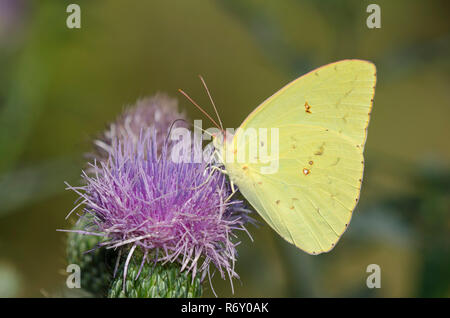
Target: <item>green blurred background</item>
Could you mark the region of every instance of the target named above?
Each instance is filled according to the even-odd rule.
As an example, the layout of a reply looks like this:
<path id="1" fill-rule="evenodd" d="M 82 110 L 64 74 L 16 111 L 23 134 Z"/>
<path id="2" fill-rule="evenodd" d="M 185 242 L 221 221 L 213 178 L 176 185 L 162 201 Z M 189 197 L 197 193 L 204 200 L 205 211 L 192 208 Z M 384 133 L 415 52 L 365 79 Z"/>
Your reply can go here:
<path id="1" fill-rule="evenodd" d="M 196 75 L 202 74 L 207 81 L 226 127 L 237 127 L 251 110 L 283 85 L 309 70 L 340 59 L 355 58 L 371 60 L 377 65 L 378 80 L 366 151 L 366 169 L 361 198 L 348 231 L 331 254 L 309 256 L 286 243 L 264 224 L 249 228 L 255 242 L 242 235 L 237 270 L 241 278 L 235 285 L 235 296 L 260 297 L 336 296 L 389 297 L 450 297 L 450 151 L 449 142 L 450 26 L 448 1 L 380 1 L 303 1 L 295 0 L 273 1 L 241 0 L 201 1 L 36 1 L 0 0 L 0 297 L 60 295 L 63 291 L 65 279 L 65 234 L 55 230 L 71 226 L 65 218 L 77 196 L 65 189 L 64 181 L 78 185 L 85 152 L 91 151 L 91 140 L 128 105 L 145 96 L 161 91 L 177 97 L 177 88 L 184 88 L 202 105 L 210 105 Z M 68 29 L 66 7 L 74 2 L 81 6 L 82 29 Z M 366 6 L 374 2 L 381 6 L 381 29 L 368 29 Z M 381 266 L 381 289 L 368 289 L 366 267 L 373 263 Z M 229 282 L 215 277 L 213 283 L 219 296 L 232 296 Z M 178 96 L 180 106 L 192 118 L 203 118 L 185 99 Z M 206 296 L 213 295 L 206 286 Z"/>

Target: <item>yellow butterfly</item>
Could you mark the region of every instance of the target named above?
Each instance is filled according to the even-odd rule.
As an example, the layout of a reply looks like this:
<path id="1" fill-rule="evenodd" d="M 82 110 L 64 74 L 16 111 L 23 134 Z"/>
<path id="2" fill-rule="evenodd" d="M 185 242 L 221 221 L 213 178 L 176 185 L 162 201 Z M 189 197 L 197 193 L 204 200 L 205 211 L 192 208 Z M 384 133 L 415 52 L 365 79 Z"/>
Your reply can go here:
<path id="1" fill-rule="evenodd" d="M 342 60 L 316 69 L 291 82 L 266 100 L 247 117 L 234 135 L 224 134 L 215 137 L 213 143 L 230 179 L 248 201 L 267 223 L 282 237 L 307 253 L 315 255 L 332 250 L 349 225 L 353 211 L 359 199 L 364 167 L 363 153 L 376 83 L 376 68 L 371 62 L 359 60 Z M 277 149 L 276 157 L 268 161 L 260 157 L 263 149 L 266 154 L 268 149 Z M 275 170 L 269 172 L 263 171 L 276 160 Z M 268 130 L 274 138 L 263 138 Z M 238 161 L 239 154 L 244 154 Z M 258 151 L 254 152 L 256 143 Z"/>

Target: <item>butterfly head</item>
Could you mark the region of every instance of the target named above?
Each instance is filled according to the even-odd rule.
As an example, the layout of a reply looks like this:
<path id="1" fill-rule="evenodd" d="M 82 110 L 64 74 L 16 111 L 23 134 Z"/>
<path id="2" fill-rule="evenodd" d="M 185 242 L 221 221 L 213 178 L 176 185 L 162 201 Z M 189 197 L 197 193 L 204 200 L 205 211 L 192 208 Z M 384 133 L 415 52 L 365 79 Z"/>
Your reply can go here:
<path id="1" fill-rule="evenodd" d="M 221 131 L 212 134 L 212 138 L 214 147 L 218 150 L 222 149 L 224 145 L 225 141 L 225 133 Z"/>
<path id="2" fill-rule="evenodd" d="M 231 132 L 227 131 L 219 131 L 217 132 L 212 134 L 212 136 L 213 144 L 215 148 L 221 155 L 225 155 L 225 150 L 227 147 L 227 145 L 231 145 L 234 136 Z"/>

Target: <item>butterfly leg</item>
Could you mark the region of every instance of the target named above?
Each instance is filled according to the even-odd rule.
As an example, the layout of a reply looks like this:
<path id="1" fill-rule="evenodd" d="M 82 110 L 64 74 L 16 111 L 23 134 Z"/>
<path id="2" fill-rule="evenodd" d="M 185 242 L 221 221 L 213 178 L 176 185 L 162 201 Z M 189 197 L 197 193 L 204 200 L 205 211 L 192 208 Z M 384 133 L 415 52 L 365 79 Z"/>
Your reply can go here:
<path id="1" fill-rule="evenodd" d="M 224 169 L 219 168 L 218 166 L 212 166 L 211 169 L 216 170 L 226 175 L 228 175 L 228 172 Z M 230 184 L 233 195 L 236 191 L 237 193 L 237 190 L 233 182 L 233 181 L 230 180 Z"/>
<path id="2" fill-rule="evenodd" d="M 211 171 L 208 176 L 206 180 L 201 184 L 195 187 L 191 188 L 191 190 L 195 190 L 207 184 L 209 181 L 215 170 L 216 170 L 224 174 L 228 175 L 227 171 L 216 166 L 212 166 L 208 168 L 212 170 Z M 233 194 L 238 190 L 235 191 L 234 183 L 230 181 Z"/>
<path id="3" fill-rule="evenodd" d="M 234 185 L 233 181 L 230 180 L 230 184 L 232 192 L 233 195 L 235 192 L 237 192 L 237 190 Z"/>
<path id="4" fill-rule="evenodd" d="M 231 181 L 232 192 L 224 202 L 225 202 L 225 203 L 229 201 L 237 191 L 236 187 L 233 191 L 234 186 L 232 182 Z"/>
<path id="5" fill-rule="evenodd" d="M 228 172 L 226 170 L 222 169 L 217 166 L 213 166 L 209 168 L 215 170 L 216 170 L 226 175 L 228 175 Z"/>
<path id="6" fill-rule="evenodd" d="M 206 180 L 201 184 L 198 186 L 191 188 L 191 190 L 198 190 L 196 189 L 200 188 L 208 183 L 214 171 L 211 171 L 208 176 Z"/>

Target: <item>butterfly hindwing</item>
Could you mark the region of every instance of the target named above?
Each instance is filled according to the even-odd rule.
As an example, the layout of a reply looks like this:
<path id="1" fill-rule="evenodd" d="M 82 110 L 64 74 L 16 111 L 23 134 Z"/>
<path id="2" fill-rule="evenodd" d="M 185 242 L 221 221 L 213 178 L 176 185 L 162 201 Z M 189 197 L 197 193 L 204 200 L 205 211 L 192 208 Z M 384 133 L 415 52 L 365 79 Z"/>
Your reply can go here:
<path id="1" fill-rule="evenodd" d="M 239 164 L 230 165 L 231 169 L 230 176 L 235 180 L 242 194 L 274 230 L 289 242 L 311 254 L 319 254 L 330 250 L 336 243 L 349 224 L 353 210 L 359 197 L 363 170 L 363 157 L 361 151 L 348 139 L 342 138 L 334 132 L 322 128 L 298 125 L 300 126 L 284 126 L 279 128 L 279 138 L 285 142 L 280 144 L 278 168 L 275 173 L 267 174 L 260 172 L 267 165 L 263 163 L 246 163 L 239 172 Z"/>

